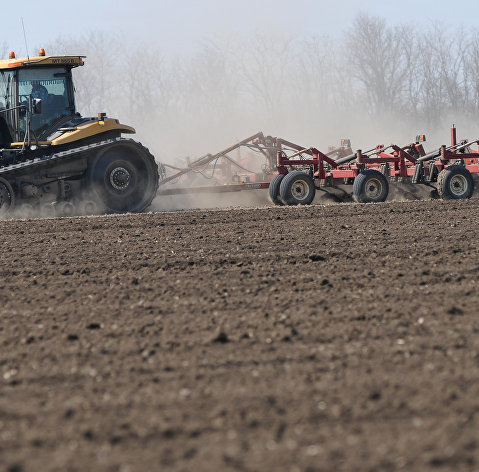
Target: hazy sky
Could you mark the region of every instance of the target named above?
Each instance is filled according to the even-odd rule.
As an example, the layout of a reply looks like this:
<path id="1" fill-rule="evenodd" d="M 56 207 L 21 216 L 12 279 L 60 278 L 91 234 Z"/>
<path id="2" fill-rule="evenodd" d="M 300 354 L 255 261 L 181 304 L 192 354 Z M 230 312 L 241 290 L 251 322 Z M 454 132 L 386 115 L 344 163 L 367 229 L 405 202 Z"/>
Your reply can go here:
<path id="1" fill-rule="evenodd" d="M 233 35 L 239 32 L 270 31 L 283 31 L 300 35 L 327 34 L 333 36 L 343 33 L 351 24 L 352 20 L 360 11 L 385 18 L 391 23 L 431 24 L 437 21 L 449 26 L 462 25 L 475 29 L 479 15 L 479 0 L 460 0 L 454 3 L 438 0 L 403 0 L 399 1 L 371 0 L 358 1 L 348 0 L 167 0 L 115 0 L 68 2 L 45 0 L 24 0 L 20 2 L 3 1 L 2 17 L 9 19 L 2 24 L 0 42 L 4 41 L 19 55 L 26 53 L 21 23 L 23 17 L 30 51 L 55 39 L 60 35 L 78 36 L 92 30 L 116 31 L 133 42 L 151 42 L 163 53 L 168 52 L 172 53 L 193 50 L 199 41 L 213 37 L 217 33 L 229 32 Z"/>

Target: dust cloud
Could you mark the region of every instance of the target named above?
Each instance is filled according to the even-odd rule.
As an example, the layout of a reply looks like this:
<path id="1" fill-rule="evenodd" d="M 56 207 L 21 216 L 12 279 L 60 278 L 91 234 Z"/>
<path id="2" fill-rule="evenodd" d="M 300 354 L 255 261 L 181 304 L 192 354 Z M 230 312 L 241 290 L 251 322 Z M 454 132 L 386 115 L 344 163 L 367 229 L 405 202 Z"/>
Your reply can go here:
<path id="1" fill-rule="evenodd" d="M 200 194 L 190 195 L 159 195 L 153 201 L 150 209 L 156 211 L 176 211 L 194 209 L 199 209 L 230 208 L 234 207 L 255 208 L 272 205 L 268 198 L 268 192 L 265 190 L 253 190 L 238 192 Z"/>
<path id="2" fill-rule="evenodd" d="M 265 30 L 252 34 L 218 34 L 198 44 L 188 52 L 173 55 L 156 44 L 130 44 L 120 35 L 95 30 L 78 37 L 61 37 L 47 45 L 47 54 L 85 54 L 85 66 L 74 70 L 78 110 L 85 116 L 104 112 L 137 129 L 135 138 L 148 147 L 158 162 L 184 169 L 186 161 L 215 152 L 259 131 L 269 135 L 325 151 L 331 146 L 337 146 L 344 137 L 350 139 L 354 150 L 368 150 L 378 145 L 394 143 L 403 146 L 415 141 L 416 134 L 427 134 L 426 152 L 449 143 L 449 128 L 453 122 L 458 128 L 458 139 L 479 137 L 475 124 L 479 114 L 479 96 L 471 70 L 471 58 L 479 56 L 479 42 L 447 38 L 434 26 L 413 29 L 408 25 L 393 25 L 383 18 L 360 13 L 337 37 L 288 34 Z M 267 191 L 259 191 L 247 196 L 242 192 L 235 194 L 160 196 L 155 199 L 153 209 L 172 209 L 252 204 L 259 205 L 268 200 L 255 197 Z M 180 184 L 188 186 L 215 184 L 216 174 L 209 178 L 198 176 Z M 219 178 L 216 185 L 227 183 Z"/>

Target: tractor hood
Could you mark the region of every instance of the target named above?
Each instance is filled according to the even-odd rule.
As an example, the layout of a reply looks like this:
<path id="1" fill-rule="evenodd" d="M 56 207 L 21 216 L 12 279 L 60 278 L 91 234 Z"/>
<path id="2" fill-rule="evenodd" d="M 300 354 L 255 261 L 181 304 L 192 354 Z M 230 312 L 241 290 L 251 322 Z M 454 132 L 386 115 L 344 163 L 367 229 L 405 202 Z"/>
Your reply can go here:
<path id="1" fill-rule="evenodd" d="M 119 134 L 133 134 L 137 131 L 131 126 L 121 124 L 118 120 L 109 118 L 104 118 L 100 120 L 94 117 L 79 117 L 62 122 L 60 127 L 55 130 L 44 140 L 39 141 L 40 146 L 59 146 L 79 141 L 110 132 L 115 131 Z M 11 147 L 21 147 L 25 144 L 22 142 L 12 142 Z"/>
<path id="2" fill-rule="evenodd" d="M 61 127 L 56 130 L 46 138 L 54 146 L 70 143 L 88 138 L 93 136 L 112 131 L 117 131 L 121 133 L 132 134 L 136 132 L 134 128 L 127 125 L 123 125 L 117 119 L 105 118 L 101 119 L 90 117 L 92 118 L 74 118 L 66 122 L 62 123 Z"/>

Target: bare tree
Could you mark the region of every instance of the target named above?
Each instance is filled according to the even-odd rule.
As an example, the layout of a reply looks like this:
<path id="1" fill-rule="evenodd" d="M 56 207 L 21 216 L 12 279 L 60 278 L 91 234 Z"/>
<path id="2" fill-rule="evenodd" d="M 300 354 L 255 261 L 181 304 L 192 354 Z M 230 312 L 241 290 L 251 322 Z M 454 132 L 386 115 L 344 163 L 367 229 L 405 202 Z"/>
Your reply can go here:
<path id="1" fill-rule="evenodd" d="M 444 28 L 436 25 L 429 31 L 422 35 L 422 40 L 417 46 L 419 58 L 416 68 L 419 72 L 415 75 L 417 88 L 416 99 L 418 113 L 427 124 L 434 125 L 439 124 L 448 111 L 455 112 L 459 111 L 464 112 L 468 109 L 470 101 L 470 78 L 468 72 L 468 45 L 466 39 L 455 36 L 450 36 Z"/>
<path id="2" fill-rule="evenodd" d="M 172 70 L 170 63 L 155 51 L 151 51 L 146 47 L 140 48 L 143 52 L 139 55 L 137 49 L 128 51 L 123 55 L 122 73 L 118 85 L 121 99 L 118 110 L 119 115 L 130 122 L 137 123 L 142 129 L 156 129 L 156 133 L 166 129 L 171 129 L 171 125 L 177 118 L 179 100 L 177 87 L 178 73 L 177 69 Z"/>
<path id="3" fill-rule="evenodd" d="M 465 68 L 468 80 L 470 96 L 470 101 L 471 111 L 477 115 L 479 111 L 479 75 L 476 73 L 479 69 L 479 34 L 475 32 L 470 41 L 468 50 L 466 54 L 466 58 L 464 62 L 467 68 Z"/>
<path id="4" fill-rule="evenodd" d="M 460 52 L 464 46 L 462 38 L 457 36 L 451 36 L 443 29 L 436 29 L 435 34 L 434 47 L 434 54 L 439 66 L 439 77 L 444 99 L 443 105 L 454 110 L 463 108 L 464 104 L 463 85 L 464 87 L 463 66 L 462 62 L 463 56 Z"/>
<path id="5" fill-rule="evenodd" d="M 352 29 L 346 43 L 346 55 L 352 76 L 358 81 L 360 92 L 365 94 L 370 112 L 374 114 L 382 113 L 393 108 L 401 103 L 403 94 L 407 87 L 407 79 L 411 65 L 411 56 L 409 52 L 408 42 L 413 33 L 409 26 L 388 27 L 384 19 L 361 14 L 354 20 Z"/>
<path id="6" fill-rule="evenodd" d="M 180 77 L 178 83 L 182 84 L 183 89 L 181 103 L 187 113 L 194 113 L 209 117 L 213 120 L 217 118 L 222 120 L 233 112 L 237 103 L 238 89 L 237 75 L 231 60 L 231 53 L 218 43 L 210 41 L 203 44 L 201 48 L 191 57 L 184 61 L 179 69 Z"/>
<path id="7" fill-rule="evenodd" d="M 240 65 L 238 72 L 242 81 L 242 89 L 253 99 L 253 103 L 256 108 L 263 107 L 269 116 L 273 116 L 275 112 L 281 108 L 288 94 L 292 74 L 294 74 L 295 64 L 294 39 L 289 36 L 281 36 L 261 33 L 253 37 L 247 42 L 239 63 Z"/>
<path id="8" fill-rule="evenodd" d="M 336 66 L 336 62 L 334 52 L 336 49 L 335 44 L 330 40 L 326 38 L 313 37 L 300 43 L 295 58 L 295 63 L 289 65 L 289 67 L 294 68 L 294 73 L 291 77 L 292 82 L 289 85 L 294 101 L 303 110 L 317 111 L 318 109 L 327 107 L 334 102 L 334 78 Z"/>

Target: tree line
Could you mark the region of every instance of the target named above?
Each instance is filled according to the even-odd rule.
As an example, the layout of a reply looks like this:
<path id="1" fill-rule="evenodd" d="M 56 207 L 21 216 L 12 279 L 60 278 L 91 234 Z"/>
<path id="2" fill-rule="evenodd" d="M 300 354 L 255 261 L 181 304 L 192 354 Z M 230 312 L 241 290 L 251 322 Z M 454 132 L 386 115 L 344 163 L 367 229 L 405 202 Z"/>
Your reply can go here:
<path id="1" fill-rule="evenodd" d="M 309 145 L 326 146 L 333 139 L 353 136 L 361 146 L 368 136 L 384 135 L 384 139 L 394 139 L 415 133 L 441 129 L 446 132 L 451 120 L 459 121 L 472 131 L 479 114 L 479 33 L 460 31 L 460 35 L 442 25 L 391 25 L 383 18 L 361 14 L 336 38 L 321 36 L 301 37 L 290 34 L 259 32 L 253 36 L 231 37 L 225 34 L 203 42 L 193 52 L 174 56 L 150 44 L 127 46 L 120 36 L 99 31 L 91 32 L 79 37 L 59 38 L 47 46 L 48 54 L 85 54 L 86 66 L 75 71 L 78 109 L 86 115 L 104 111 L 136 127 L 142 138 L 155 141 L 156 152 L 165 160 L 170 156 L 216 151 L 215 145 L 227 144 L 260 130 Z M 0 44 L 0 51 L 8 54 L 6 44 Z"/>

